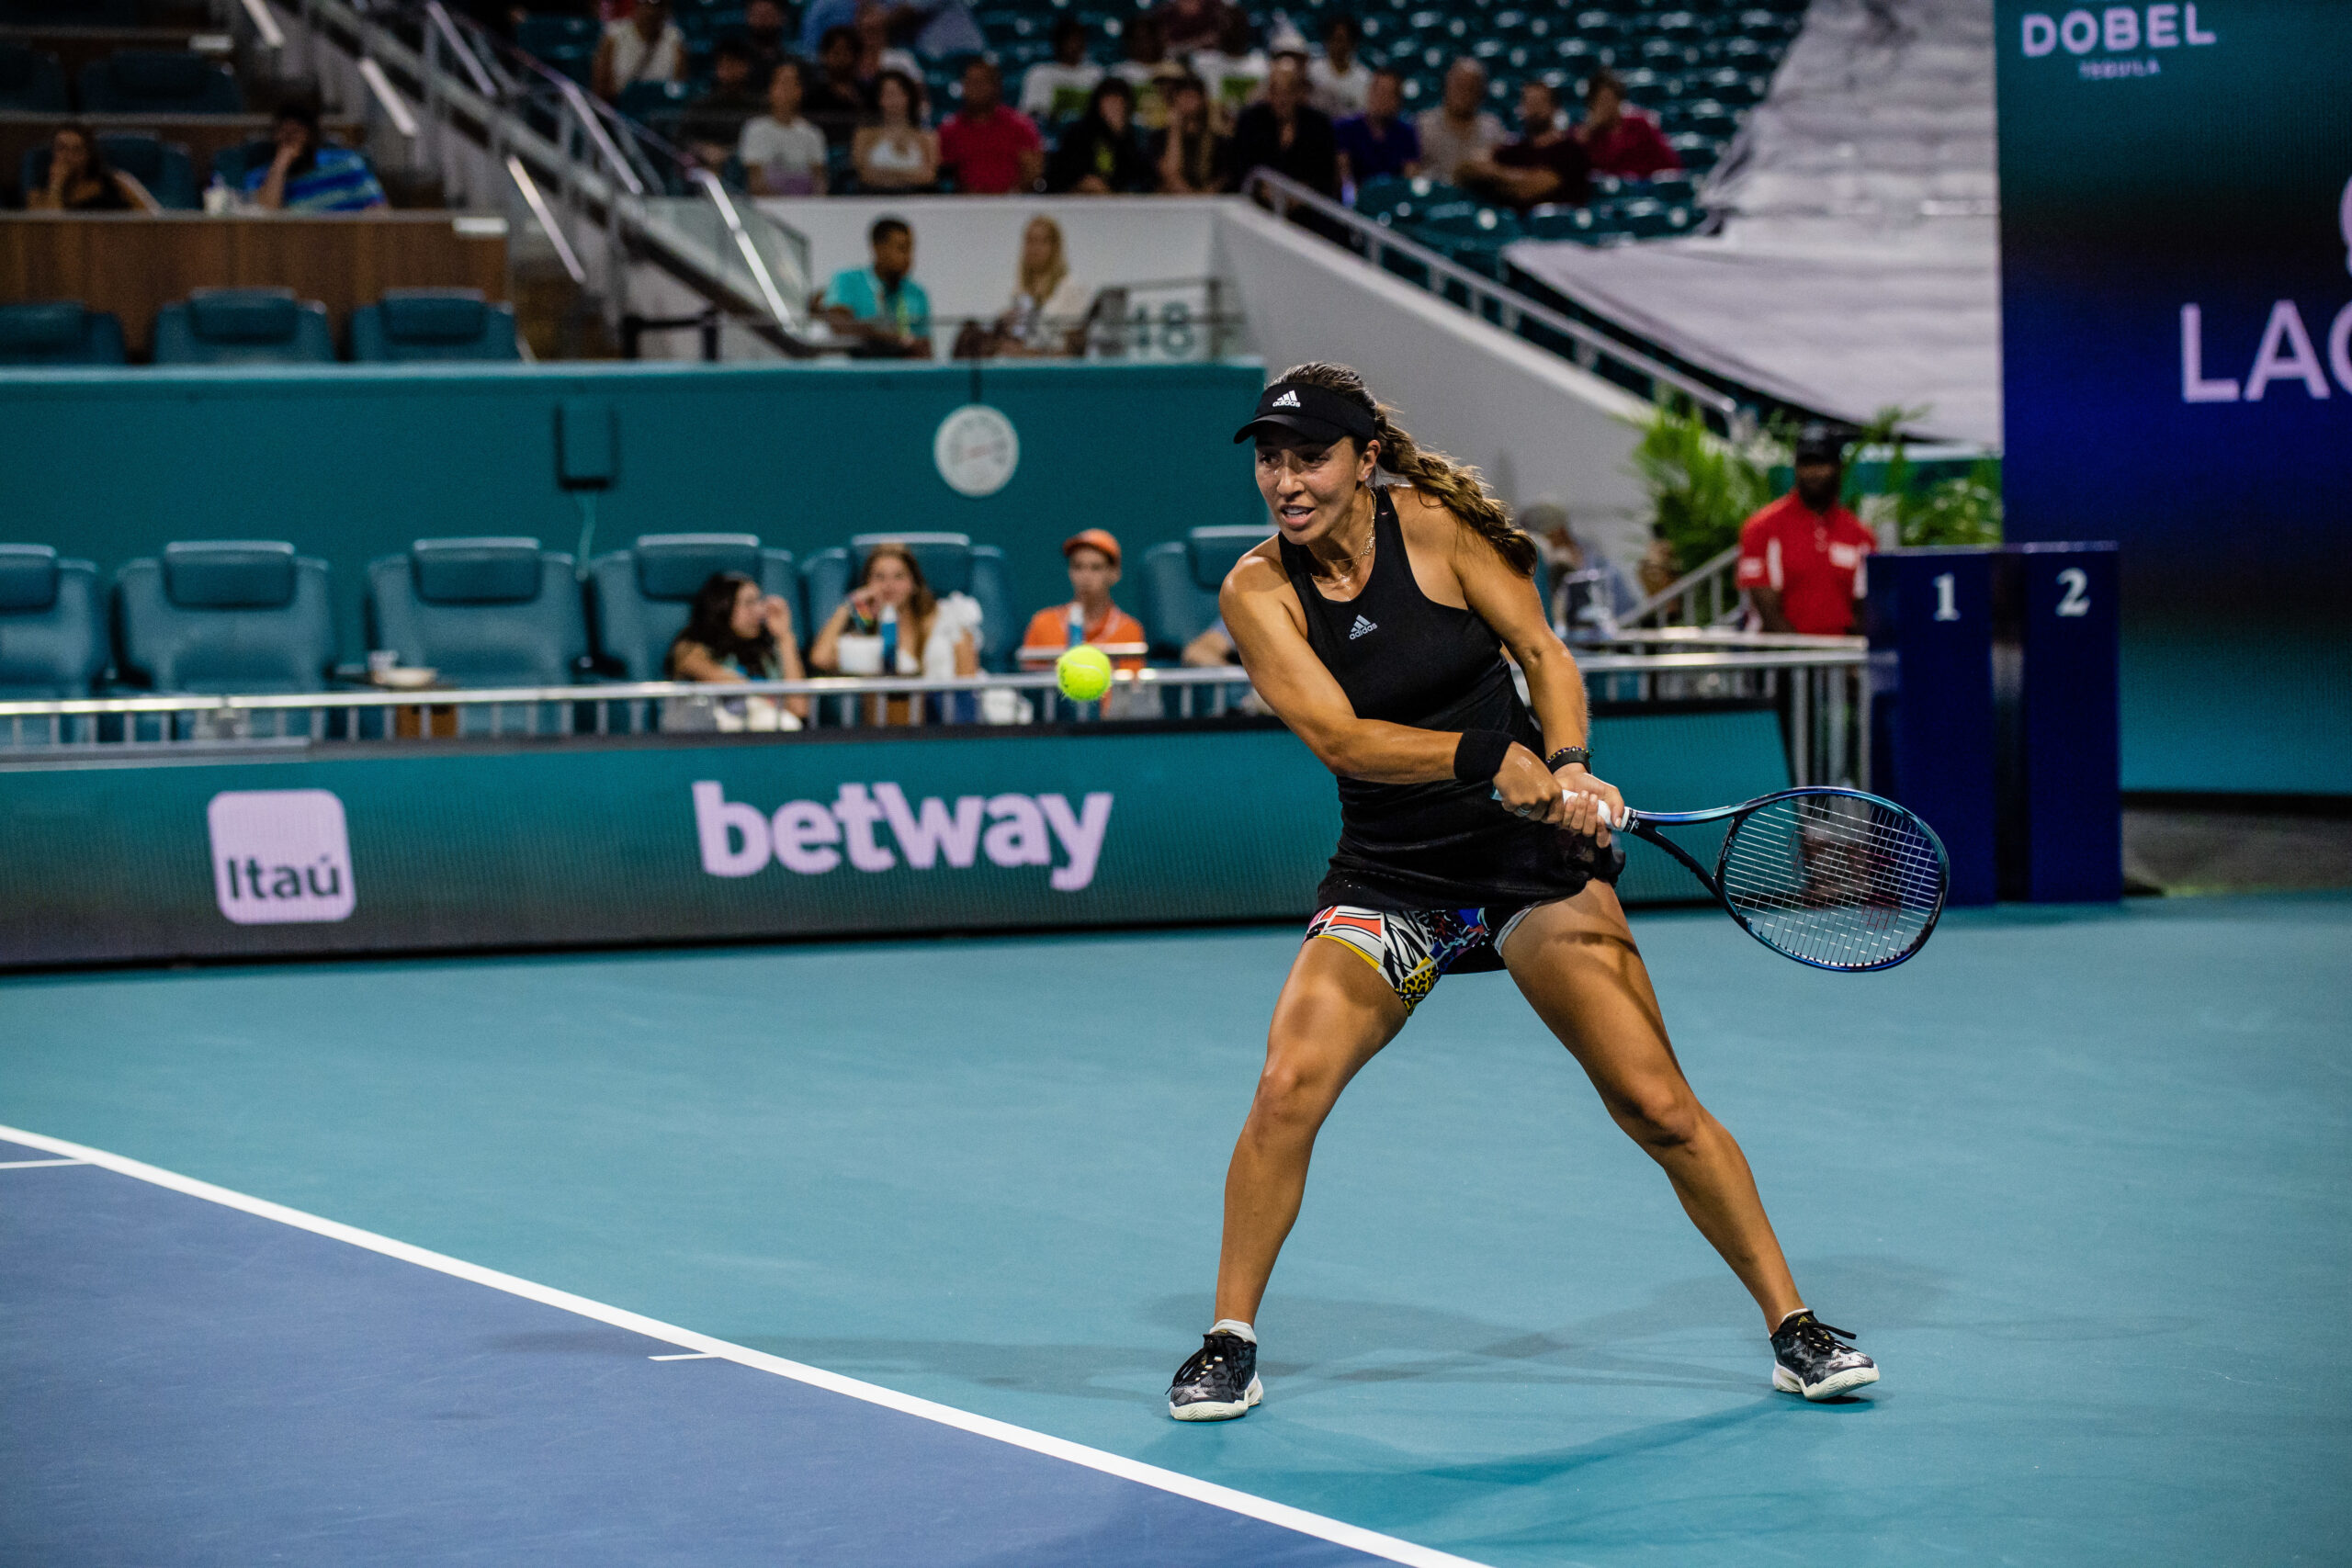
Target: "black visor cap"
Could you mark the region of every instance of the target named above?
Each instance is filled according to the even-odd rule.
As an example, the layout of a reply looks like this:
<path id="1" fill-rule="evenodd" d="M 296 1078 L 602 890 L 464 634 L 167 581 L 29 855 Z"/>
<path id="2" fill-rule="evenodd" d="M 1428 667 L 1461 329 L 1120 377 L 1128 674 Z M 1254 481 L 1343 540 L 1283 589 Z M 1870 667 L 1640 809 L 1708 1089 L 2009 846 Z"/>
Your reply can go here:
<path id="1" fill-rule="evenodd" d="M 1264 389 L 1251 420 L 1236 432 L 1236 444 L 1252 439 L 1263 429 L 1272 428 L 1289 432 L 1326 446 L 1344 437 L 1352 438 L 1360 447 L 1373 440 L 1375 431 L 1374 416 L 1358 402 L 1321 386 L 1297 382 L 1278 382 Z"/>

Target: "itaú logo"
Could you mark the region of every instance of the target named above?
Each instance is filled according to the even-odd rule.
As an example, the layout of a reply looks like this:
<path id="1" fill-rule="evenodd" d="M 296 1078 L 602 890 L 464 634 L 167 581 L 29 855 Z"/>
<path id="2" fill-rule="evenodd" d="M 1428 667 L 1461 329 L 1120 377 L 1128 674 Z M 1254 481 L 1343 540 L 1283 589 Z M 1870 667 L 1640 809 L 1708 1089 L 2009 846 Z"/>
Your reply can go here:
<path id="1" fill-rule="evenodd" d="M 2272 304 L 2246 374 L 2242 378 L 2207 375 L 2209 359 L 2219 365 L 2229 363 L 2218 354 L 2210 355 L 2204 309 L 2197 303 L 2183 304 L 2179 311 L 2181 399 L 2184 403 L 2263 402 L 2276 384 L 2296 385 L 2311 400 L 2331 398 L 2330 373 L 2344 394 L 2352 397 L 2352 301 L 2338 310 L 2325 331 L 2323 354 L 2296 300 L 2280 299 Z M 2339 221 L 2346 251 L 2346 270 L 2352 273 L 2352 182 L 2348 180 L 2339 207 Z M 2225 344 L 2229 334 L 2224 328 L 2215 337 Z"/>
<path id="2" fill-rule="evenodd" d="M 935 796 L 911 803 L 897 783 L 843 783 L 831 802 L 794 799 L 768 813 L 746 803 L 728 801 L 718 781 L 700 781 L 691 786 L 702 866 L 712 876 L 741 877 L 755 874 L 774 861 L 797 874 L 820 876 L 847 863 L 861 873 L 886 873 L 903 862 L 914 870 L 971 867 L 981 855 L 999 867 L 1049 866 L 1048 883 L 1056 891 L 1075 892 L 1089 886 L 1095 874 L 1114 803 L 1111 792 L 1089 792 L 1076 810 L 1061 794 Z M 886 827 L 896 850 L 881 840 Z"/>
<path id="3" fill-rule="evenodd" d="M 2102 51 L 2110 54 L 2217 44 L 2218 34 L 2201 24 L 2196 4 L 2160 4 L 2143 6 L 2122 6 L 2073 9 L 2057 16 L 2032 12 L 2022 18 L 2021 51 L 2028 59 L 2043 58 L 2062 50 L 2077 58 Z"/>

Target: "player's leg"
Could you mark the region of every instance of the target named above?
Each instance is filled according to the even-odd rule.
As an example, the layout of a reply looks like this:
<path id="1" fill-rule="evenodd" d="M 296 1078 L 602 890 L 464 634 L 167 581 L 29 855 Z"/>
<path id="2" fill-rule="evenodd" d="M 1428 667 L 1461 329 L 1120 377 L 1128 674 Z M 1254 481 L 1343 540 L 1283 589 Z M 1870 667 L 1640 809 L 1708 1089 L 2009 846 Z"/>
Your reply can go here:
<path id="1" fill-rule="evenodd" d="M 1672 1051 L 1654 990 L 1611 887 L 1596 881 L 1575 897 L 1540 906 L 1521 920 L 1501 948 L 1506 967 L 1539 1016 L 1584 1067 L 1613 1121 L 1663 1168 L 1690 1218 L 1751 1292 L 1770 1325 L 1802 1304 L 1739 1145 L 1698 1101 Z"/>
<path id="2" fill-rule="evenodd" d="M 1217 1317 L 1252 1323 L 1282 1245 L 1297 1216 L 1315 1139 L 1338 1097 L 1357 1072 L 1389 1042 L 1405 1023 L 1407 1010 L 1380 971 L 1338 942 L 1317 939 L 1303 942 L 1274 1010 L 1264 1064 L 1249 1114 L 1229 1163 L 1216 1305 Z"/>
<path id="3" fill-rule="evenodd" d="M 1613 889 L 1596 881 L 1575 897 L 1541 906 L 1525 915 L 1501 946 L 1506 967 L 1536 1012 L 1584 1067 L 1614 1121 L 1663 1168 L 1689 1216 L 1753 1295 L 1774 1336 L 1777 1383 L 1788 1369 L 1809 1397 L 1824 1397 L 1878 1377 L 1868 1358 L 1838 1344 L 1805 1312 L 1739 1145 L 1691 1091 L 1668 1039 L 1659 1005 Z"/>
<path id="4" fill-rule="evenodd" d="M 1200 1351 L 1181 1367 L 1170 1392 L 1170 1412 L 1181 1420 L 1214 1420 L 1241 1416 L 1261 1397 L 1255 1371 L 1254 1319 L 1280 1250 L 1298 1214 L 1315 1138 L 1346 1083 L 1400 1030 L 1408 1011 L 1384 975 L 1362 952 L 1339 941 L 1312 937 L 1303 942 L 1273 1011 L 1264 1067 L 1228 1168 L 1215 1322 Z"/>

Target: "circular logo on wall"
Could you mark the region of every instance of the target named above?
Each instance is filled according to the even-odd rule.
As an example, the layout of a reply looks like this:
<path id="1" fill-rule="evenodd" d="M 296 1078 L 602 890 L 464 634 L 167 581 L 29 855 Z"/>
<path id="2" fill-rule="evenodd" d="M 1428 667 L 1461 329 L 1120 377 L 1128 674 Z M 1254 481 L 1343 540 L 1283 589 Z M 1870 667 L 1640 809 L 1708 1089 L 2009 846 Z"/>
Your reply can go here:
<path id="1" fill-rule="evenodd" d="M 934 438 L 934 459 L 941 477 L 956 491 L 968 497 L 983 497 L 999 491 L 1012 478 L 1019 462 L 1019 438 L 1012 421 L 998 409 L 975 402 L 956 409 L 944 419 Z"/>

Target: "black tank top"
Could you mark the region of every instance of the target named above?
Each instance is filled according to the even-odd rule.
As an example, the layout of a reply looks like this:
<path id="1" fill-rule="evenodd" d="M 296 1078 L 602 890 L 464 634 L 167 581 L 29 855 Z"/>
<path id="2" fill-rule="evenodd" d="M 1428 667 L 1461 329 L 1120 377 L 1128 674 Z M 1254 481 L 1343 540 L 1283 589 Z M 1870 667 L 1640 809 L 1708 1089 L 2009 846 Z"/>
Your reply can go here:
<path id="1" fill-rule="evenodd" d="M 1596 874 L 1613 883 L 1623 852 L 1597 852 L 1592 840 L 1517 818 L 1492 799 L 1491 784 L 1453 781 L 1396 785 L 1342 777 L 1338 782 L 1342 818 L 1341 838 L 1318 894 L 1318 905 L 1347 904 L 1393 910 L 1510 908 L 1576 894 Z M 1518 694 L 1496 632 L 1473 610 L 1437 604 L 1424 595 L 1414 579 L 1394 503 L 1385 487 L 1375 492 L 1373 564 L 1364 586 L 1351 600 L 1332 601 L 1315 589 L 1306 552 L 1277 538 L 1283 566 L 1305 611 L 1310 644 L 1363 718 L 1439 731 L 1500 729 L 1542 755 L 1541 729 Z"/>

